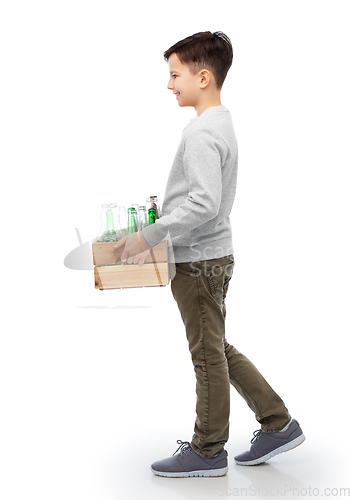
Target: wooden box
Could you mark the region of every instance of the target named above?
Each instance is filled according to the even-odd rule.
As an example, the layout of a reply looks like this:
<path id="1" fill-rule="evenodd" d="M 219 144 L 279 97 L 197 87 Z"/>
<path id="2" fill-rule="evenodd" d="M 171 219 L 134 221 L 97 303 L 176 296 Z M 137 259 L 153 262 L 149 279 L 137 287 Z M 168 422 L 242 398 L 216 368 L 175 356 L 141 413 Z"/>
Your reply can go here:
<path id="1" fill-rule="evenodd" d="M 92 243 L 95 283 L 95 288 L 100 290 L 124 288 L 131 288 L 161 286 L 166 286 L 170 281 L 170 276 L 167 241 L 166 240 L 153 247 L 144 264 L 134 264 L 122 263 L 120 259 L 123 248 L 114 249 L 115 242 L 101 242 L 97 241 Z"/>

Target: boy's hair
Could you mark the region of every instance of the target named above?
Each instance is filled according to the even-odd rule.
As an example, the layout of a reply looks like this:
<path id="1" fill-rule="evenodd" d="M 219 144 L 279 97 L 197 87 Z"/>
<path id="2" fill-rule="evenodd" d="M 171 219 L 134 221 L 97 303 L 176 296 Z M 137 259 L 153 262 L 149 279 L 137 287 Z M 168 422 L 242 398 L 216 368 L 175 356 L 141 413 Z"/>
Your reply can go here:
<path id="1" fill-rule="evenodd" d="M 172 53 L 176 53 L 180 61 L 188 66 L 191 73 L 195 74 L 203 68 L 206 68 L 213 72 L 217 88 L 221 89 L 233 59 L 233 52 L 230 40 L 223 32 L 219 31 L 212 33 L 207 31 L 197 33 L 186 38 L 178 42 L 164 52 L 164 57 L 167 62 Z"/>

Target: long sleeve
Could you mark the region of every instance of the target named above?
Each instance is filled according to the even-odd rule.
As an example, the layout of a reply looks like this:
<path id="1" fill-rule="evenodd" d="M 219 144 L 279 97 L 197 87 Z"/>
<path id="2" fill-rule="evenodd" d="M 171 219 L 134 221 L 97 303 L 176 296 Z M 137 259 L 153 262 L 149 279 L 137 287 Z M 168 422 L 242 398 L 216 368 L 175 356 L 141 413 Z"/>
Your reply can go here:
<path id="1" fill-rule="evenodd" d="M 223 139 L 210 130 L 196 130 L 187 136 L 184 141 L 182 163 L 184 180 L 187 186 L 187 194 L 183 201 L 168 214 L 162 217 L 155 223 L 143 229 L 143 234 L 147 242 L 152 246 L 160 242 L 169 234 L 172 239 L 185 235 L 200 226 L 215 218 L 221 205 L 222 191 L 222 166 L 228 154 L 228 147 Z M 168 184 L 169 191 L 173 187 L 171 178 Z M 181 170 L 178 165 L 178 177 Z"/>

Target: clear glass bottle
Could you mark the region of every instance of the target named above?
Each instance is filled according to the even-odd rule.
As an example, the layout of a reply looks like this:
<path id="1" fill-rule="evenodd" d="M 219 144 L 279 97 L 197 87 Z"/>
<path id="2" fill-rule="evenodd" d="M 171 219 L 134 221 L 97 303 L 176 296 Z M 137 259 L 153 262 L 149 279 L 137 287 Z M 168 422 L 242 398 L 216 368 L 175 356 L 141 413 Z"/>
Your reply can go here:
<path id="1" fill-rule="evenodd" d="M 138 228 L 140 232 L 144 227 L 146 227 L 148 224 L 148 216 L 146 208 L 146 206 L 140 206 L 139 209 L 139 224 Z"/>
<path id="2" fill-rule="evenodd" d="M 126 236 L 128 228 L 128 224 L 126 207 L 124 206 L 119 206 L 118 209 L 118 238 L 121 239 Z"/>
<path id="3" fill-rule="evenodd" d="M 100 229 L 100 233 L 98 237 L 98 241 L 109 242 L 118 240 L 118 233 L 117 210 L 117 205 L 113 203 L 103 204 L 101 207 L 100 221 L 101 221 Z"/>

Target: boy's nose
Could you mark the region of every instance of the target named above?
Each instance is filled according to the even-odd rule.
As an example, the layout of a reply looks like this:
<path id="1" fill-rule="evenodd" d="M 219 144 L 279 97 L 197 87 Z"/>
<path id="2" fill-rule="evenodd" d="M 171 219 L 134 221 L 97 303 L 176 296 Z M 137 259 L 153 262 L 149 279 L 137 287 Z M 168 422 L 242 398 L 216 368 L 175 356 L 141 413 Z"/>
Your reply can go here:
<path id="1" fill-rule="evenodd" d="M 168 89 L 172 90 L 174 87 L 172 83 L 172 80 L 170 79 L 167 86 Z"/>

